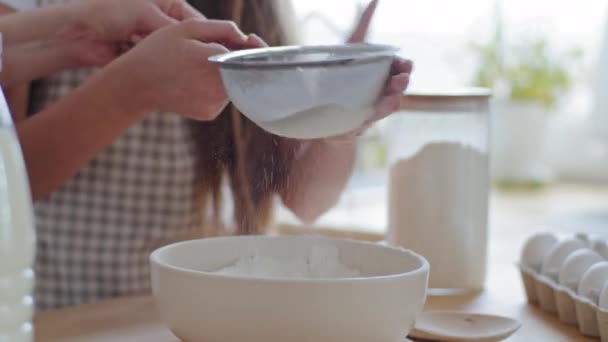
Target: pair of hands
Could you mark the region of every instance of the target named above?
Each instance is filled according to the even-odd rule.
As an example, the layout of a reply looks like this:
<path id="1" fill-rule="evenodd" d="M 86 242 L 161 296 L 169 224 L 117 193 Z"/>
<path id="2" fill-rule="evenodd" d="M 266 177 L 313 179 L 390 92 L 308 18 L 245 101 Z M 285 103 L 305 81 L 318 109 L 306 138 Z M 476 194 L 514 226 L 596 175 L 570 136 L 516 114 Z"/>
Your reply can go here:
<path id="1" fill-rule="evenodd" d="M 145 111 L 168 111 L 177 112 L 198 120 L 213 120 L 227 104 L 228 100 L 217 67 L 207 61 L 209 56 L 228 52 L 227 46 L 237 48 L 254 48 L 266 45 L 258 36 L 245 34 L 232 22 L 207 19 L 183 0 L 90 0 L 78 2 L 76 12 L 77 24 L 62 34 L 77 43 L 73 45 L 76 50 L 75 54 L 82 65 L 108 65 L 103 71 L 114 73 L 123 79 L 116 91 L 131 94 L 132 107 Z M 407 88 L 412 65 L 410 61 L 396 58 L 392 67 L 391 74 L 382 97 L 378 101 L 376 115 L 358 130 L 341 138 L 357 137 L 371 124 L 398 109 L 402 92 Z M 373 0 L 365 10 L 348 42 L 360 42 L 364 40 L 379 0 Z M 134 45 L 133 49 L 123 54 L 125 45 Z"/>
<path id="2" fill-rule="evenodd" d="M 116 99 L 125 99 L 125 93 L 129 103 L 121 104 L 138 113 L 161 111 L 176 112 L 198 120 L 213 120 L 227 104 L 228 100 L 217 67 L 207 61 L 209 56 L 228 52 L 227 46 L 239 48 L 252 48 L 264 46 L 264 42 L 256 35 L 245 35 L 233 22 L 207 19 L 183 0 L 88 0 L 74 3 L 74 22 L 59 33 L 59 39 L 73 43 L 72 54 L 80 66 L 104 66 L 100 73 L 121 81 L 107 83 L 104 88 L 114 94 Z"/>

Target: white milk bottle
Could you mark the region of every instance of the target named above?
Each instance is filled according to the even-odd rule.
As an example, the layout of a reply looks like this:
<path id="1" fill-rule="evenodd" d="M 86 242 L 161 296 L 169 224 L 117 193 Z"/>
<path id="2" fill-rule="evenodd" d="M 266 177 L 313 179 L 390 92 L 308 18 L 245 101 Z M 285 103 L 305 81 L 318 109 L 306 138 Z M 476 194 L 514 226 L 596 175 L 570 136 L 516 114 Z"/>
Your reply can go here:
<path id="1" fill-rule="evenodd" d="M 34 275 L 32 269 L 35 251 L 35 236 L 32 203 L 28 180 L 21 150 L 8 108 L 3 94 L 0 89 L 0 342 L 33 342 L 33 327 L 31 322 L 33 314 L 33 300 L 31 295 L 34 282 Z"/>
<path id="2" fill-rule="evenodd" d="M 468 89 L 451 92 L 410 94 L 404 97 L 402 104 L 402 112 L 392 115 L 389 156 L 391 163 L 389 187 L 388 242 L 411 249 L 425 257 L 430 262 L 429 295 L 459 293 L 483 288 L 486 276 L 489 175 L 488 170 L 488 136 L 489 92 L 483 89 Z"/>

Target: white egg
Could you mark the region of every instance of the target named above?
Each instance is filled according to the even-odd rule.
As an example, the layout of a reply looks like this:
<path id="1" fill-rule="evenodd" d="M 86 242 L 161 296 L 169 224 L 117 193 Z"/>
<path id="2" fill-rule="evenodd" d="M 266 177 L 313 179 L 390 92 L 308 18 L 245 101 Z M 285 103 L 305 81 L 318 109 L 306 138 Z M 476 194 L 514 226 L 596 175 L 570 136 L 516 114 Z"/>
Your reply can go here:
<path id="1" fill-rule="evenodd" d="M 576 291 L 583 275 L 591 266 L 604 260 L 599 254 L 589 249 L 579 249 L 570 254 L 565 260 L 559 272 L 558 278 L 559 284 L 563 285 L 572 290 Z"/>
<path id="2" fill-rule="evenodd" d="M 598 304 L 598 305 L 600 308 L 605 310 L 608 309 L 608 283 L 606 283 L 602 289 L 600 293 Z"/>
<path id="3" fill-rule="evenodd" d="M 556 281 L 561 267 L 568 256 L 575 251 L 586 247 L 586 243 L 582 240 L 577 238 L 570 238 L 559 242 L 552 247 L 546 255 L 543 260 L 540 273 Z"/>
<path id="4" fill-rule="evenodd" d="M 591 241 L 588 235 L 589 234 L 583 233 L 576 233 L 574 237 L 581 240 L 582 241 L 584 241 L 589 248 L 591 245 Z"/>
<path id="5" fill-rule="evenodd" d="M 559 241 L 552 233 L 538 233 L 529 238 L 526 242 L 524 246 L 521 258 L 522 264 L 532 269 L 536 272 L 540 272 L 541 265 L 545 256 L 552 247 Z"/>
<path id="6" fill-rule="evenodd" d="M 584 273 L 580 282 L 578 288 L 577 292 L 579 296 L 583 297 L 591 301 L 597 305 L 600 293 L 608 281 L 608 262 L 603 261 L 593 265 Z"/>
<path id="7" fill-rule="evenodd" d="M 605 259 L 608 259 L 608 244 L 605 239 L 601 238 L 602 239 L 594 239 L 591 243 L 591 248 Z"/>

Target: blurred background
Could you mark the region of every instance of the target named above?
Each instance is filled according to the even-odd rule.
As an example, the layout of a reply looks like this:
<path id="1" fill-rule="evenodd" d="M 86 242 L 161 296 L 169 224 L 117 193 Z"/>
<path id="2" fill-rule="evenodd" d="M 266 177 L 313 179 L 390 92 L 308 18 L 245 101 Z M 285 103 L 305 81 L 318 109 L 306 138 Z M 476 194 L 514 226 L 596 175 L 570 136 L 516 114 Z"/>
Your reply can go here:
<path id="1" fill-rule="evenodd" d="M 543 0 L 511 0 L 507 1 L 465 0 L 450 2 L 439 0 L 381 0 L 372 25 L 369 42 L 391 44 L 401 48 L 401 55 L 415 61 L 415 69 L 409 91 L 433 91 L 471 86 L 489 87 L 493 90 L 491 155 L 494 201 L 502 196 L 520 196 L 522 192 L 532 197 L 566 187 L 577 193 L 597 190 L 608 182 L 608 2 L 601 0 L 586 0 L 574 2 Z M 386 226 L 386 186 L 389 164 L 387 151 L 396 146 L 390 146 L 388 120 L 377 125 L 366 135 L 356 172 L 339 205 L 323 217 L 316 225 L 340 229 L 357 229 L 382 233 Z M 302 44 L 324 44 L 344 41 L 367 0 L 308 1 L 292 1 L 297 19 L 295 25 Z M 564 225 L 571 220 L 577 225 L 608 225 L 608 202 L 591 211 L 587 202 L 579 198 L 580 209 L 575 205 L 568 205 L 572 213 L 550 213 L 553 221 Z M 279 222 L 297 224 L 287 211 L 281 211 Z M 575 202 L 576 195 L 563 195 Z"/>

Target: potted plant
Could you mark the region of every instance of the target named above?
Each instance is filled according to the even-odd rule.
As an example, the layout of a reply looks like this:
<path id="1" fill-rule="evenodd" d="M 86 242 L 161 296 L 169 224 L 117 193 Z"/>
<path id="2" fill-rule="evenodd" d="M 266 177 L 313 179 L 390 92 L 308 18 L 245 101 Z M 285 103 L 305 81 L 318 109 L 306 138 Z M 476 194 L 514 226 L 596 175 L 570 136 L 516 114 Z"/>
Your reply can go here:
<path id="1" fill-rule="evenodd" d="M 557 108 L 563 95 L 569 90 L 573 82 L 573 65 L 580 57 L 580 51 L 574 50 L 565 53 L 554 50 L 545 38 L 539 37 L 521 39 L 518 44 L 508 45 L 503 43 L 501 29 L 499 26 L 493 39 L 487 44 L 473 46 L 479 58 L 479 65 L 473 78 L 474 85 L 493 89 L 495 97 L 492 121 L 492 168 L 493 174 L 499 185 L 506 186 L 520 185 L 537 187 L 546 183 L 553 177 L 551 171 L 543 159 L 545 154 L 546 135 L 552 112 Z"/>

